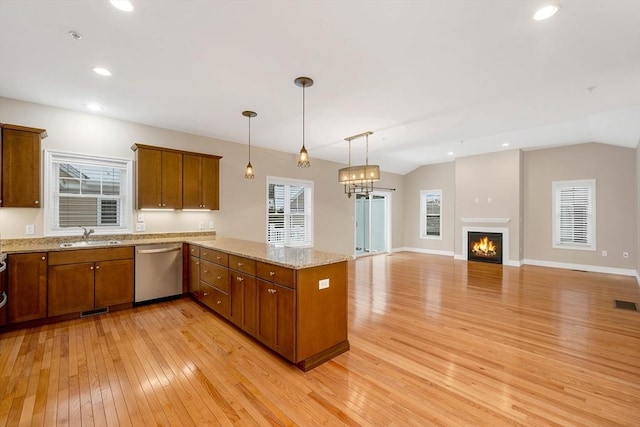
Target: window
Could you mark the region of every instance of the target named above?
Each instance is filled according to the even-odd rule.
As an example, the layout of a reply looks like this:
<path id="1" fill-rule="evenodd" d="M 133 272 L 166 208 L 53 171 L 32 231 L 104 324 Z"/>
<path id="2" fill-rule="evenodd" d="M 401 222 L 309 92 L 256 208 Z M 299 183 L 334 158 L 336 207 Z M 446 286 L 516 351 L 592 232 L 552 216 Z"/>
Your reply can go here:
<path id="1" fill-rule="evenodd" d="M 313 246 L 313 182 L 292 180 L 283 178 L 267 177 L 267 243 L 295 246 Z"/>
<path id="2" fill-rule="evenodd" d="M 553 201 L 553 247 L 570 249 L 591 250 L 596 250 L 595 233 L 595 179 L 588 180 L 556 181 L 552 183 Z"/>
<path id="3" fill-rule="evenodd" d="M 442 224 L 441 220 L 442 216 L 442 190 L 421 190 L 420 195 L 421 212 L 420 215 L 420 237 L 427 239 L 442 239 Z"/>
<path id="4" fill-rule="evenodd" d="M 45 187 L 48 191 L 45 207 L 45 235 L 59 235 L 70 234 L 71 229 L 75 232 L 78 226 L 91 227 L 99 234 L 109 234 L 131 232 L 131 160 L 89 156 L 45 150 Z"/>

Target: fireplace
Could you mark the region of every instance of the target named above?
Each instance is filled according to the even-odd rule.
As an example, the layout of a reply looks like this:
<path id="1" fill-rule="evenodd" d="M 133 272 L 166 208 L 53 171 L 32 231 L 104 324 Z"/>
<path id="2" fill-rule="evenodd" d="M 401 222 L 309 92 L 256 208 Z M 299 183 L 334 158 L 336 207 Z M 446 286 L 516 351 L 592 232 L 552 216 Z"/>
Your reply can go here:
<path id="1" fill-rule="evenodd" d="M 490 232 L 476 232 L 468 231 L 468 244 L 467 259 L 471 261 L 476 261 L 499 264 L 502 264 L 503 252 L 502 233 Z"/>

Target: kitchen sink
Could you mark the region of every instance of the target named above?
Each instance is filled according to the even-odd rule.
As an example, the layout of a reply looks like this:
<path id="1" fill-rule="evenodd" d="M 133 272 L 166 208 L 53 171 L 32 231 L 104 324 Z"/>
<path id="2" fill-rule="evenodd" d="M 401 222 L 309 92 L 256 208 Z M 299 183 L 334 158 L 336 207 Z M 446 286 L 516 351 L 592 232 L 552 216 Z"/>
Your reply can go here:
<path id="1" fill-rule="evenodd" d="M 104 241 L 82 241 L 62 243 L 60 245 L 61 248 L 91 247 L 104 246 L 120 245 L 122 241 L 114 240 L 108 240 Z"/>

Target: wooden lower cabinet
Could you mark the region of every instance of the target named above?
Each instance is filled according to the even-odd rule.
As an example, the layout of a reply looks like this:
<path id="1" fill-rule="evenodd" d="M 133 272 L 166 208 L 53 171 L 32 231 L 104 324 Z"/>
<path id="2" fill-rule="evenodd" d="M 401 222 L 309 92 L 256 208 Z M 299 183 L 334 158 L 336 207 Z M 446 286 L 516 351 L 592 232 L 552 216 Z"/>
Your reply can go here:
<path id="1" fill-rule="evenodd" d="M 133 247 L 94 249 L 53 252 L 49 254 L 48 281 L 48 316 L 51 317 L 120 305 L 133 303 L 134 291 L 134 270 Z"/>
<path id="2" fill-rule="evenodd" d="M 122 259 L 118 260 L 103 261 L 95 263 L 95 308 L 107 307 L 132 302 L 134 293 L 134 263 L 133 259 Z"/>
<path id="3" fill-rule="evenodd" d="M 267 345 L 285 357 L 290 360 L 294 360 L 294 349 L 295 295 L 293 290 L 273 283 L 262 280 L 258 280 L 257 306 L 258 310 L 258 320 L 257 337 Z"/>
<path id="4" fill-rule="evenodd" d="M 94 263 L 79 263 L 74 264 L 50 266 L 48 273 L 48 316 L 51 317 L 71 313 L 84 311 L 93 309 L 95 296 L 94 289 Z"/>
<path id="5" fill-rule="evenodd" d="M 199 301 L 221 314 L 241 329 L 305 371 L 311 369 L 350 349 L 347 334 L 347 261 L 339 260 L 333 263 L 295 268 L 242 256 L 203 246 L 190 245 L 191 254 L 189 283 L 198 283 L 200 287 Z M 320 289 L 320 281 L 329 284 Z"/>
<path id="6" fill-rule="evenodd" d="M 188 293 L 197 299 L 199 298 L 200 286 L 200 259 L 195 256 L 189 256 L 189 272 L 188 289 Z"/>
<path id="7" fill-rule="evenodd" d="M 8 282 L 7 286 L 8 302 L 8 323 L 14 323 L 45 318 L 47 314 L 47 253 L 26 253 L 24 254 L 9 254 L 8 259 Z"/>
<path id="8" fill-rule="evenodd" d="M 249 333 L 255 335 L 257 331 L 257 287 L 256 278 L 237 272 L 231 272 L 230 289 L 230 311 L 229 315 L 231 320 L 238 326 Z"/>

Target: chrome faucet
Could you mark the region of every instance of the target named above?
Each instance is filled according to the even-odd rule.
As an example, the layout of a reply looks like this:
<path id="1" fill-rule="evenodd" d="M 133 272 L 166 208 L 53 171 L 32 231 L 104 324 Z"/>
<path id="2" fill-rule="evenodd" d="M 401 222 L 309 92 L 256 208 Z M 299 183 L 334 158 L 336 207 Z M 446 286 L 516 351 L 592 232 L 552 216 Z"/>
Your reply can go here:
<path id="1" fill-rule="evenodd" d="M 85 241 L 88 240 L 89 236 L 96 231 L 93 229 L 87 229 L 86 227 L 82 226 L 77 226 L 84 230 L 82 239 Z"/>

